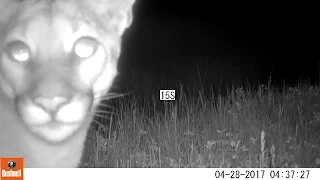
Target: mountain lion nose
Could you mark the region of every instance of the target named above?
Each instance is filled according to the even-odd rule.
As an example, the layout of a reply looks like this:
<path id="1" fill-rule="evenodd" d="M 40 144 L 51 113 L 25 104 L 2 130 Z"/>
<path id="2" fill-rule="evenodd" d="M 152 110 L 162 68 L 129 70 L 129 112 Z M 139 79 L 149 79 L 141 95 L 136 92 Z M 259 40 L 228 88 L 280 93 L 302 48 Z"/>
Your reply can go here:
<path id="1" fill-rule="evenodd" d="M 34 99 L 34 103 L 37 105 L 42 107 L 45 111 L 50 112 L 55 112 L 57 111 L 63 106 L 69 102 L 69 99 L 67 97 L 59 96 L 57 97 L 50 98 L 48 97 L 37 97 Z"/>

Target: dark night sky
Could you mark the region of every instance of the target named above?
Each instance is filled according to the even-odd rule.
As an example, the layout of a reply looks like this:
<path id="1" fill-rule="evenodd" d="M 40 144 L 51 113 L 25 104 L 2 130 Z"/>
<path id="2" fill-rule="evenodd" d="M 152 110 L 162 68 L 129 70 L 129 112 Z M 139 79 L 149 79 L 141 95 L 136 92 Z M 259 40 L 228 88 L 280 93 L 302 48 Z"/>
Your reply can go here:
<path id="1" fill-rule="evenodd" d="M 271 73 L 281 84 L 285 78 L 287 82 L 296 83 L 301 75 L 308 76 L 313 80 L 317 80 L 317 65 L 319 58 L 319 19 L 315 4 L 295 4 L 291 2 L 287 4 L 272 3 L 268 1 L 262 1 L 255 4 L 236 4 L 232 1 L 224 4 L 213 1 L 187 1 L 177 0 L 173 1 L 157 0 L 137 0 L 134 11 L 134 22 L 124 36 L 123 53 L 119 67 L 122 73 L 131 68 L 142 71 L 154 71 L 167 72 L 166 68 L 179 73 L 188 72 L 184 69 L 196 68 L 195 65 L 204 64 L 211 70 L 216 72 L 217 76 L 225 76 L 224 73 L 235 73 L 235 77 L 239 73 L 246 76 L 252 76 L 264 81 Z"/>

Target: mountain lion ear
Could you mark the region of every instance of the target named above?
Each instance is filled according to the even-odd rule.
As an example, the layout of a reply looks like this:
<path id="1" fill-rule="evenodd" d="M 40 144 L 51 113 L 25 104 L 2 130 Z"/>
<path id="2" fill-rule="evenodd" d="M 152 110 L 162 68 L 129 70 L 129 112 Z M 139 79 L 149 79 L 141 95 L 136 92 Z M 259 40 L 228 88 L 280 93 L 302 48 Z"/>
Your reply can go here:
<path id="1" fill-rule="evenodd" d="M 110 26 L 115 30 L 117 34 L 121 36 L 126 28 L 130 26 L 132 22 L 133 19 L 132 14 L 132 7 L 135 1 L 136 0 L 93 0 L 91 1 L 87 1 L 88 5 L 92 7 L 94 11 L 103 22 L 109 26 Z"/>

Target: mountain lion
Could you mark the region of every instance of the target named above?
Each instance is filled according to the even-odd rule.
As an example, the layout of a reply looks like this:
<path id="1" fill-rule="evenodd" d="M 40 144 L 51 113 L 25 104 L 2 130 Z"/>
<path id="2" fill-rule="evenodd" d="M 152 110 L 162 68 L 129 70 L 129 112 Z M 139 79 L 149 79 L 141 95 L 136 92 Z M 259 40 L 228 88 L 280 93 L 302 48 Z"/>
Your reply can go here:
<path id="1" fill-rule="evenodd" d="M 81 158 L 88 129 L 93 117 L 94 111 L 100 99 L 107 94 L 117 73 L 117 62 L 119 58 L 122 34 L 132 21 L 132 6 L 135 0 L 0 0 L 0 104 L 0 157 L 24 157 L 25 167 L 77 167 Z"/>

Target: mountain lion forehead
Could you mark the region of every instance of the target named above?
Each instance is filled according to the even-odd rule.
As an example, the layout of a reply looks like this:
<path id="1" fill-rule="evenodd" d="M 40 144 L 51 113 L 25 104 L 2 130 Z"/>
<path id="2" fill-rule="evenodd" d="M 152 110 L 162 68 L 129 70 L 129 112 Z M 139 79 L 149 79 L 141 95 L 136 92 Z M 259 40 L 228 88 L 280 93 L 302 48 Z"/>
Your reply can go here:
<path id="1" fill-rule="evenodd" d="M 45 0 L 41 1 L 37 0 L 32 0 L 28 1 L 22 1 L 21 7 L 16 8 L 9 13 L 13 21 L 7 23 L 7 27 L 11 26 L 11 29 L 23 36 L 23 33 L 28 35 L 35 36 L 39 39 L 37 35 L 42 36 L 56 36 L 65 37 L 71 33 L 74 35 L 80 34 L 90 36 L 97 38 L 98 36 L 107 33 L 113 33 L 113 27 L 107 27 L 104 23 L 108 22 L 107 18 L 102 19 L 93 5 L 87 5 L 92 1 L 80 0 L 82 1 L 74 0 Z M 18 35 L 8 31 L 9 36 L 13 36 Z M 110 9 L 109 5 L 104 5 L 105 8 Z M 54 32 L 57 34 L 50 34 L 50 31 Z M 98 3 L 93 0 L 92 3 Z M 110 0 L 106 0 L 105 4 Z"/>
<path id="2" fill-rule="evenodd" d="M 53 18 L 48 17 L 44 16 L 39 16 L 41 17 L 36 17 L 32 19 L 26 24 L 17 29 L 26 40 L 31 46 L 32 49 L 37 49 L 42 47 L 46 49 L 62 49 L 66 52 L 70 52 L 72 48 L 75 41 L 82 36 L 86 36 L 97 37 L 97 33 L 92 27 L 85 23 L 79 22 L 75 24 L 69 19 L 64 16 L 57 16 Z"/>
<path id="3" fill-rule="evenodd" d="M 34 19 L 43 18 L 48 24 L 48 26 L 55 23 L 55 24 L 66 20 L 68 21 L 68 25 L 72 27 L 73 31 L 77 31 L 79 25 L 85 23 L 88 25 L 94 26 L 98 18 L 95 10 L 83 4 L 83 1 L 73 0 L 46 0 L 40 1 L 36 0 L 30 1 L 23 1 L 23 6 L 16 10 L 17 15 L 16 16 L 16 21 L 20 23 L 21 22 L 25 23 L 31 20 L 32 22 Z"/>

